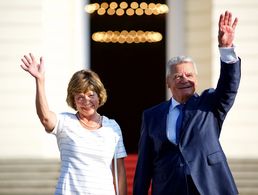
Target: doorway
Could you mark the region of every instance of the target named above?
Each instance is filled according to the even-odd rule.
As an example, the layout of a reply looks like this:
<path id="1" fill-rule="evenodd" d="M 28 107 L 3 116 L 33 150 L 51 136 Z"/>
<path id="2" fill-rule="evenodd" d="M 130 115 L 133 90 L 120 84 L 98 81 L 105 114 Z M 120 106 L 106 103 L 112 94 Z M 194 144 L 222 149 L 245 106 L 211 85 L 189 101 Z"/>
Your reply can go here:
<path id="1" fill-rule="evenodd" d="M 117 31 L 121 33 L 124 29 L 128 32 L 133 30 L 146 32 L 159 32 L 162 36 L 162 40 L 154 42 L 134 42 L 130 43 L 108 42 L 102 42 L 94 41 L 91 37 L 90 44 L 90 59 L 91 69 L 97 72 L 104 84 L 106 88 L 108 96 L 108 100 L 104 106 L 99 109 L 100 113 L 117 121 L 121 128 L 127 153 L 137 153 L 141 126 L 141 118 L 143 110 L 159 103 L 166 99 L 165 71 L 166 57 L 166 51 L 165 44 L 166 40 L 165 33 L 165 26 L 166 14 L 154 15 L 137 15 L 129 16 L 125 14 L 121 16 L 104 14 L 103 16 L 96 13 L 90 15 L 90 34 L 92 35 L 97 32 Z M 165 3 L 165 1 L 155 1 L 155 3 Z M 128 8 L 132 2 L 128 1 Z M 95 1 L 91 1 L 93 4 Z"/>

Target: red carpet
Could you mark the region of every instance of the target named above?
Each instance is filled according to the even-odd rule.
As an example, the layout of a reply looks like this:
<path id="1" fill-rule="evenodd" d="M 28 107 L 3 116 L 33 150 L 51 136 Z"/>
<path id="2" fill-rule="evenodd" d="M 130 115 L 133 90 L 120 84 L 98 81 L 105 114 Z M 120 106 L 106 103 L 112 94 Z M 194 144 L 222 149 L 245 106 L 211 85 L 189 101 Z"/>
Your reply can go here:
<path id="1" fill-rule="evenodd" d="M 137 154 L 128 154 L 128 155 L 125 159 L 125 163 L 127 178 L 128 195 L 132 195 L 133 189 L 133 182 L 134 176 L 137 160 Z M 149 193 L 150 195 L 150 192 Z"/>

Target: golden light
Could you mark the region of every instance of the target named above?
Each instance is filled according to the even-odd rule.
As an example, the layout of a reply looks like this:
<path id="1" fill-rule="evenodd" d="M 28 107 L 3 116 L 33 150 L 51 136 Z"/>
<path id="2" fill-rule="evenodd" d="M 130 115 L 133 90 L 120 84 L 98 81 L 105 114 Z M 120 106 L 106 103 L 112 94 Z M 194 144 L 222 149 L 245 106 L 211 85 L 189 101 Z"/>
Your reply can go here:
<path id="1" fill-rule="evenodd" d="M 132 2 L 130 5 L 132 9 L 137 9 L 139 5 L 138 4 L 137 2 Z"/>
<path id="2" fill-rule="evenodd" d="M 155 9 L 156 5 L 154 3 L 150 3 L 149 6 L 150 9 Z"/>
<path id="3" fill-rule="evenodd" d="M 111 2 L 109 6 L 110 6 L 111 9 L 116 9 L 118 6 L 119 5 L 115 2 Z"/>
<path id="4" fill-rule="evenodd" d="M 124 14 L 124 10 L 120 8 L 116 10 L 116 14 L 119 16 L 125 15 Z"/>
<path id="5" fill-rule="evenodd" d="M 89 4 L 84 7 L 84 8 L 87 13 L 92 14 L 95 12 L 100 15 L 103 15 L 107 13 L 108 15 L 112 15 L 117 14 L 115 15 L 121 16 L 125 13 L 129 16 L 131 16 L 135 14 L 138 16 L 142 16 L 143 14 L 150 15 L 154 14 L 155 15 L 164 14 L 168 13 L 169 9 L 167 5 L 158 3 L 157 4 L 153 3 L 151 3 L 141 2 L 140 4 L 135 1 L 131 2 L 129 7 L 128 2 L 123 1 L 118 5 L 119 4 L 113 1 L 109 3 L 107 2 L 102 2 L 101 4 L 97 3 Z"/>
<path id="6" fill-rule="evenodd" d="M 126 14 L 129 16 L 135 15 L 134 14 L 134 10 L 130 8 L 126 10 Z"/>
<path id="7" fill-rule="evenodd" d="M 147 42 L 152 43 L 161 41 L 163 38 L 160 32 L 148 31 L 137 30 L 139 31 L 132 30 L 128 32 L 127 30 L 124 30 L 120 32 L 118 31 L 110 31 L 110 30 L 106 32 L 105 31 L 93 33 L 92 38 L 92 40 L 96 42 L 109 43 L 121 43 L 119 44 L 128 43 L 128 44 L 135 43 L 145 43 Z"/>
<path id="8" fill-rule="evenodd" d="M 120 8 L 125 9 L 129 6 L 128 5 L 127 2 L 121 2 L 120 4 Z"/>
<path id="9" fill-rule="evenodd" d="M 99 4 L 95 3 L 94 4 L 90 4 L 85 6 L 85 8 L 84 8 L 86 12 L 91 14 L 92 13 L 93 13 L 97 10 L 99 9 Z"/>
<path id="10" fill-rule="evenodd" d="M 114 15 L 116 13 L 115 9 L 109 8 L 107 11 L 108 15 Z"/>
<path id="11" fill-rule="evenodd" d="M 137 32 L 135 30 L 131 30 L 129 33 L 130 36 L 136 36 Z"/>
<path id="12" fill-rule="evenodd" d="M 169 11 L 169 9 L 167 5 L 163 4 L 161 4 L 159 9 L 160 11 L 160 13 L 168 13 Z"/>
<path id="13" fill-rule="evenodd" d="M 147 15 L 151 15 L 153 13 L 151 9 L 147 8 L 146 10 L 145 8 L 145 14 Z"/>
<path id="14" fill-rule="evenodd" d="M 110 6 L 109 5 L 107 2 L 103 2 L 102 4 L 101 2 L 101 7 L 105 9 L 106 9 Z"/>
<path id="15" fill-rule="evenodd" d="M 102 7 L 98 9 L 97 13 L 100 15 L 104 15 L 106 11 L 103 7 Z"/>
<path id="16" fill-rule="evenodd" d="M 148 15 L 146 16 L 164 14 L 168 13 L 169 9 L 166 4 L 154 3 L 149 3 L 143 2 L 139 3 L 133 0 L 129 5 L 126 1 L 122 1 L 119 3 L 112 1 L 110 3 L 107 1 L 105 1 L 101 3 L 95 3 L 89 4 L 84 7 L 85 11 L 90 14 L 96 13 L 101 16 L 107 14 L 110 16 L 116 15 L 119 16 L 123 16 L 125 13 L 127 16 L 131 16 L 135 15 L 137 16 Z M 152 43 L 161 41 L 163 38 L 161 33 L 152 31 L 133 30 L 127 31 L 128 30 L 118 31 L 113 31 L 109 30 L 109 31 L 96 32 L 92 34 L 92 40 L 96 42 L 109 43 L 117 43 L 121 44 L 128 43 L 126 44 L 139 43 Z"/>
<path id="17" fill-rule="evenodd" d="M 148 5 L 146 2 L 142 2 L 141 4 L 140 2 L 140 8 L 145 9 L 147 9 Z"/>
<path id="18" fill-rule="evenodd" d="M 138 7 L 135 11 L 136 15 L 140 16 L 144 14 L 144 13 L 143 9 L 139 8 Z"/>

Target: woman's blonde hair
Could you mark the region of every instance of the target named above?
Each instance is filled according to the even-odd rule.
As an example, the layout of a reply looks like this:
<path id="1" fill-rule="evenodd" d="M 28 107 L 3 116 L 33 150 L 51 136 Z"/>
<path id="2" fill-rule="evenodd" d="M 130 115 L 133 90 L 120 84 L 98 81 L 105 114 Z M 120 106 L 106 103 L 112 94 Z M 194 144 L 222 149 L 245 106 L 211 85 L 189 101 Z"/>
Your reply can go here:
<path id="1" fill-rule="evenodd" d="M 75 72 L 69 82 L 67 90 L 67 96 L 66 101 L 69 106 L 75 110 L 77 110 L 74 98 L 75 95 L 79 93 L 85 93 L 89 91 L 93 91 L 96 92 L 99 98 L 99 106 L 103 106 L 107 99 L 107 95 L 106 90 L 97 73 L 96 73 L 91 70 L 87 70 L 85 69 Z"/>

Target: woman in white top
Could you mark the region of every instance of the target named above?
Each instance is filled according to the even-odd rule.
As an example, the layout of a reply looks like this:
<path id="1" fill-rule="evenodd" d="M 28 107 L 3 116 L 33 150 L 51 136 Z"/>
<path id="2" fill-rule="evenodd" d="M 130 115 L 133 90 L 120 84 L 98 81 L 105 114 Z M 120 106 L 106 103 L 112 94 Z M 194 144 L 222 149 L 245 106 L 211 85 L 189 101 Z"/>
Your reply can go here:
<path id="1" fill-rule="evenodd" d="M 36 80 L 36 108 L 39 119 L 47 132 L 55 135 L 57 139 L 57 143 L 60 151 L 61 163 L 61 167 L 59 179 L 56 188 L 55 195 L 81 195 L 85 194 L 100 195 L 115 195 L 116 189 L 119 189 L 119 195 L 127 195 L 127 189 L 126 175 L 124 163 L 124 158 L 127 155 L 124 147 L 122 134 L 119 126 L 115 120 L 100 115 L 96 110 L 106 102 L 107 96 L 104 86 L 97 74 L 90 70 L 82 70 L 74 73 L 68 85 L 66 102 L 77 112 L 75 114 L 67 112 L 56 114 L 49 109 L 45 93 L 45 89 L 44 62 L 41 56 L 39 64 L 33 55 L 24 55 L 22 59 L 23 64 L 21 66 L 24 70 L 30 73 Z M 115 180 L 119 181 L 117 187 Z M 117 174 L 117 179 L 114 178 Z"/>

